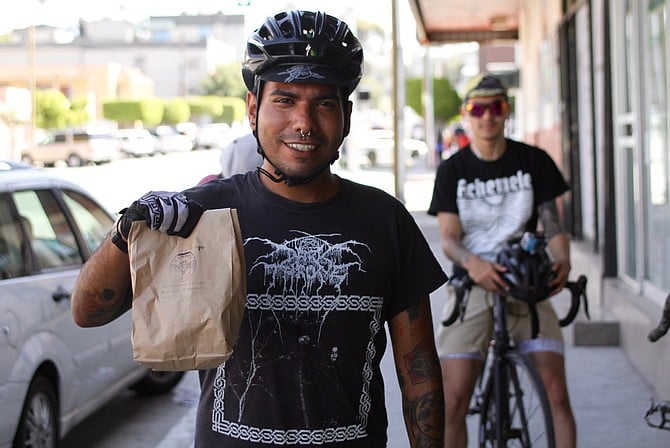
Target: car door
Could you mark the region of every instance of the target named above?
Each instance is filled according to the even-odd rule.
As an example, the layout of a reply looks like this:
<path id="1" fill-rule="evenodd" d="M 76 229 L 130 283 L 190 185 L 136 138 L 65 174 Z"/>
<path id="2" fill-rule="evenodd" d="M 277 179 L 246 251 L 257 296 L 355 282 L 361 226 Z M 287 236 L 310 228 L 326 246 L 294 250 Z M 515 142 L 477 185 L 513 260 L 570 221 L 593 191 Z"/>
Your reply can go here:
<path id="1" fill-rule="evenodd" d="M 93 356 L 81 356 L 82 353 L 94 353 L 106 347 L 108 337 L 105 332 L 89 334 L 75 328 L 70 311 L 69 296 L 83 259 L 68 243 L 65 229 L 60 230 L 58 236 L 52 226 L 65 215 L 58 208 L 54 195 L 48 190 L 26 190 L 0 195 L 0 265 L 0 318 L 2 329 L 0 340 L 0 387 L 2 398 L 0 402 L 0 432 L 10 437 L 14 432 L 28 388 L 38 369 L 60 380 L 58 386 L 62 414 L 68 413 L 75 405 L 73 400 L 78 394 L 72 392 L 81 385 L 82 396 L 93 392 L 82 384 L 81 378 L 95 369 Z"/>
<path id="2" fill-rule="evenodd" d="M 111 346 L 110 328 L 104 327 L 86 329 L 78 327 L 73 320 L 70 307 L 70 295 L 87 249 L 83 248 L 69 214 L 64 208 L 57 189 L 46 188 L 15 191 L 12 195 L 30 250 L 25 252 L 32 254 L 32 265 L 30 271 L 31 286 L 18 290 L 12 295 L 16 309 L 21 310 L 20 321 L 31 322 L 24 326 L 24 345 L 31 339 L 40 358 L 52 360 L 58 368 L 62 391 L 61 402 L 62 415 L 66 415 L 81 404 L 101 393 L 100 386 L 114 375 L 113 364 L 110 358 Z M 22 311 L 29 306 L 40 308 L 41 321 L 36 321 Z"/>
<path id="3" fill-rule="evenodd" d="M 67 209 L 76 225 L 81 245 L 85 247 L 86 252 L 91 253 L 95 250 L 105 237 L 114 222 L 105 210 L 88 197 L 75 190 L 63 189 L 62 197 Z M 127 313 L 104 326 L 109 334 L 110 352 L 107 358 L 113 375 L 118 379 L 125 377 L 131 371 L 137 371 L 141 367 L 133 360 L 131 339 L 132 323 L 130 312 Z"/>

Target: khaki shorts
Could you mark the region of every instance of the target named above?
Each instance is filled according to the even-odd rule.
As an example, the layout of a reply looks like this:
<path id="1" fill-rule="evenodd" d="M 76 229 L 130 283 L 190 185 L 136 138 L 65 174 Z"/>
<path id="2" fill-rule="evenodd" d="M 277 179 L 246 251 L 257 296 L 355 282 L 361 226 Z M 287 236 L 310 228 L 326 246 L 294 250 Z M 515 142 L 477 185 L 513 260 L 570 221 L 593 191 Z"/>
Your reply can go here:
<path id="1" fill-rule="evenodd" d="M 465 311 L 464 321 L 459 320 L 447 327 L 440 323 L 436 332 L 436 342 L 438 353 L 441 358 L 464 358 L 483 359 L 492 337 L 493 325 L 492 309 L 494 301 L 494 295 L 475 285 L 471 291 Z M 557 316 L 549 299 L 536 304 L 539 323 L 539 332 L 536 339 L 531 339 L 531 318 L 527 304 L 518 300 L 507 300 L 507 324 L 510 337 L 523 351 L 554 351 L 562 354 L 563 346 L 563 339 Z M 449 286 L 449 292 L 447 302 L 444 307 L 441 321 L 448 318 L 454 306 L 455 298 L 453 287 Z"/>

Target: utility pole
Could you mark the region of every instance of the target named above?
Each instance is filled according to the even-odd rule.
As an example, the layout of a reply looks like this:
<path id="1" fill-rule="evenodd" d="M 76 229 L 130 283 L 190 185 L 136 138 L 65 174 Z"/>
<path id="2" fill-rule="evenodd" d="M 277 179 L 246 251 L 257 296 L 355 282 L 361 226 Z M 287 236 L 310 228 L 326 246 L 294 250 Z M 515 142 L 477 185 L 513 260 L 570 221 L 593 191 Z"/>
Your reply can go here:
<path id="1" fill-rule="evenodd" d="M 405 201 L 404 189 L 406 165 L 406 158 L 405 149 L 403 144 L 404 138 L 404 109 L 405 100 L 404 67 L 402 51 L 399 36 L 400 33 L 398 0 L 392 0 L 392 37 L 393 47 L 392 51 L 393 83 L 393 109 L 394 117 L 393 121 L 394 139 L 394 192 L 397 199 L 404 203 Z"/>

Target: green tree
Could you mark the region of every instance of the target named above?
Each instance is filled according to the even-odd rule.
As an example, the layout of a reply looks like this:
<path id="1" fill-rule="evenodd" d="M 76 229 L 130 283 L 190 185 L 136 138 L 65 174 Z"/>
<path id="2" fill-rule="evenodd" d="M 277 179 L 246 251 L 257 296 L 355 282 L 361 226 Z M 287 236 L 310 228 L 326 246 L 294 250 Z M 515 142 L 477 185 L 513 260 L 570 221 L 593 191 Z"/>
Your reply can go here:
<path id="1" fill-rule="evenodd" d="M 166 124 L 175 124 L 188 121 L 190 118 L 190 108 L 188 102 L 182 98 L 174 98 L 165 101 L 163 105 L 164 107 L 162 122 Z"/>
<path id="2" fill-rule="evenodd" d="M 152 98 L 151 99 L 135 100 L 111 100 L 103 102 L 103 116 L 107 119 L 114 120 L 121 124 L 131 126 L 135 124 L 138 120 L 146 127 L 152 127 L 162 122 L 164 107 L 162 101 L 158 99 Z"/>
<path id="3" fill-rule="evenodd" d="M 461 98 L 453 87 L 448 78 L 434 78 L 433 81 L 434 112 L 436 120 L 441 121 L 446 123 L 451 121 L 460 114 Z M 423 83 L 421 78 L 410 78 L 406 80 L 406 103 L 418 113 L 423 116 L 424 112 L 424 107 L 422 99 Z"/>
<path id="4" fill-rule="evenodd" d="M 238 97 L 242 99 L 246 97 L 247 90 L 241 75 L 241 63 L 230 63 L 228 64 L 222 64 L 217 66 L 214 73 L 208 76 L 203 80 L 202 85 L 203 94 L 208 96 L 231 97 Z"/>
<path id="5" fill-rule="evenodd" d="M 55 128 L 60 128 L 65 127 L 68 123 L 68 117 L 70 109 L 70 102 L 63 93 L 55 89 L 50 89 L 46 90 L 39 90 L 35 91 L 35 99 L 36 125 L 40 128 L 46 129 Z"/>
<path id="6" fill-rule="evenodd" d="M 89 101 L 87 97 L 81 97 L 73 99 L 70 103 L 70 108 L 67 120 L 69 125 L 74 126 L 78 126 L 83 124 L 89 121 L 90 117 L 86 109 L 88 105 Z"/>
<path id="7" fill-rule="evenodd" d="M 217 121 L 224 122 L 231 124 L 234 122 L 243 122 L 246 116 L 246 102 L 238 97 L 224 97 L 219 99 L 222 106 L 222 110 L 221 115 L 216 117 Z"/>
<path id="8" fill-rule="evenodd" d="M 186 100 L 189 106 L 191 115 L 192 118 L 203 117 L 215 117 L 222 114 L 222 105 L 218 97 L 200 96 L 194 96 L 190 97 L 187 97 Z"/>

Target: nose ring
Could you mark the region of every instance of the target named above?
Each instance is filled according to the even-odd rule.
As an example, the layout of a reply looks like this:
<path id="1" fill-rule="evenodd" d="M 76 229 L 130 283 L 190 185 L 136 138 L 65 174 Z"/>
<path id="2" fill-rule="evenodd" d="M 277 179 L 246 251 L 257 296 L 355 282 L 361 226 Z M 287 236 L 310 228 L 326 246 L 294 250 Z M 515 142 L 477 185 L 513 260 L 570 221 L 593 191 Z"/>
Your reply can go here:
<path id="1" fill-rule="evenodd" d="M 299 130 L 300 134 L 300 138 L 303 140 L 305 140 L 307 136 L 308 137 L 312 135 L 312 131 L 310 130 L 305 134 L 300 128 Z"/>

